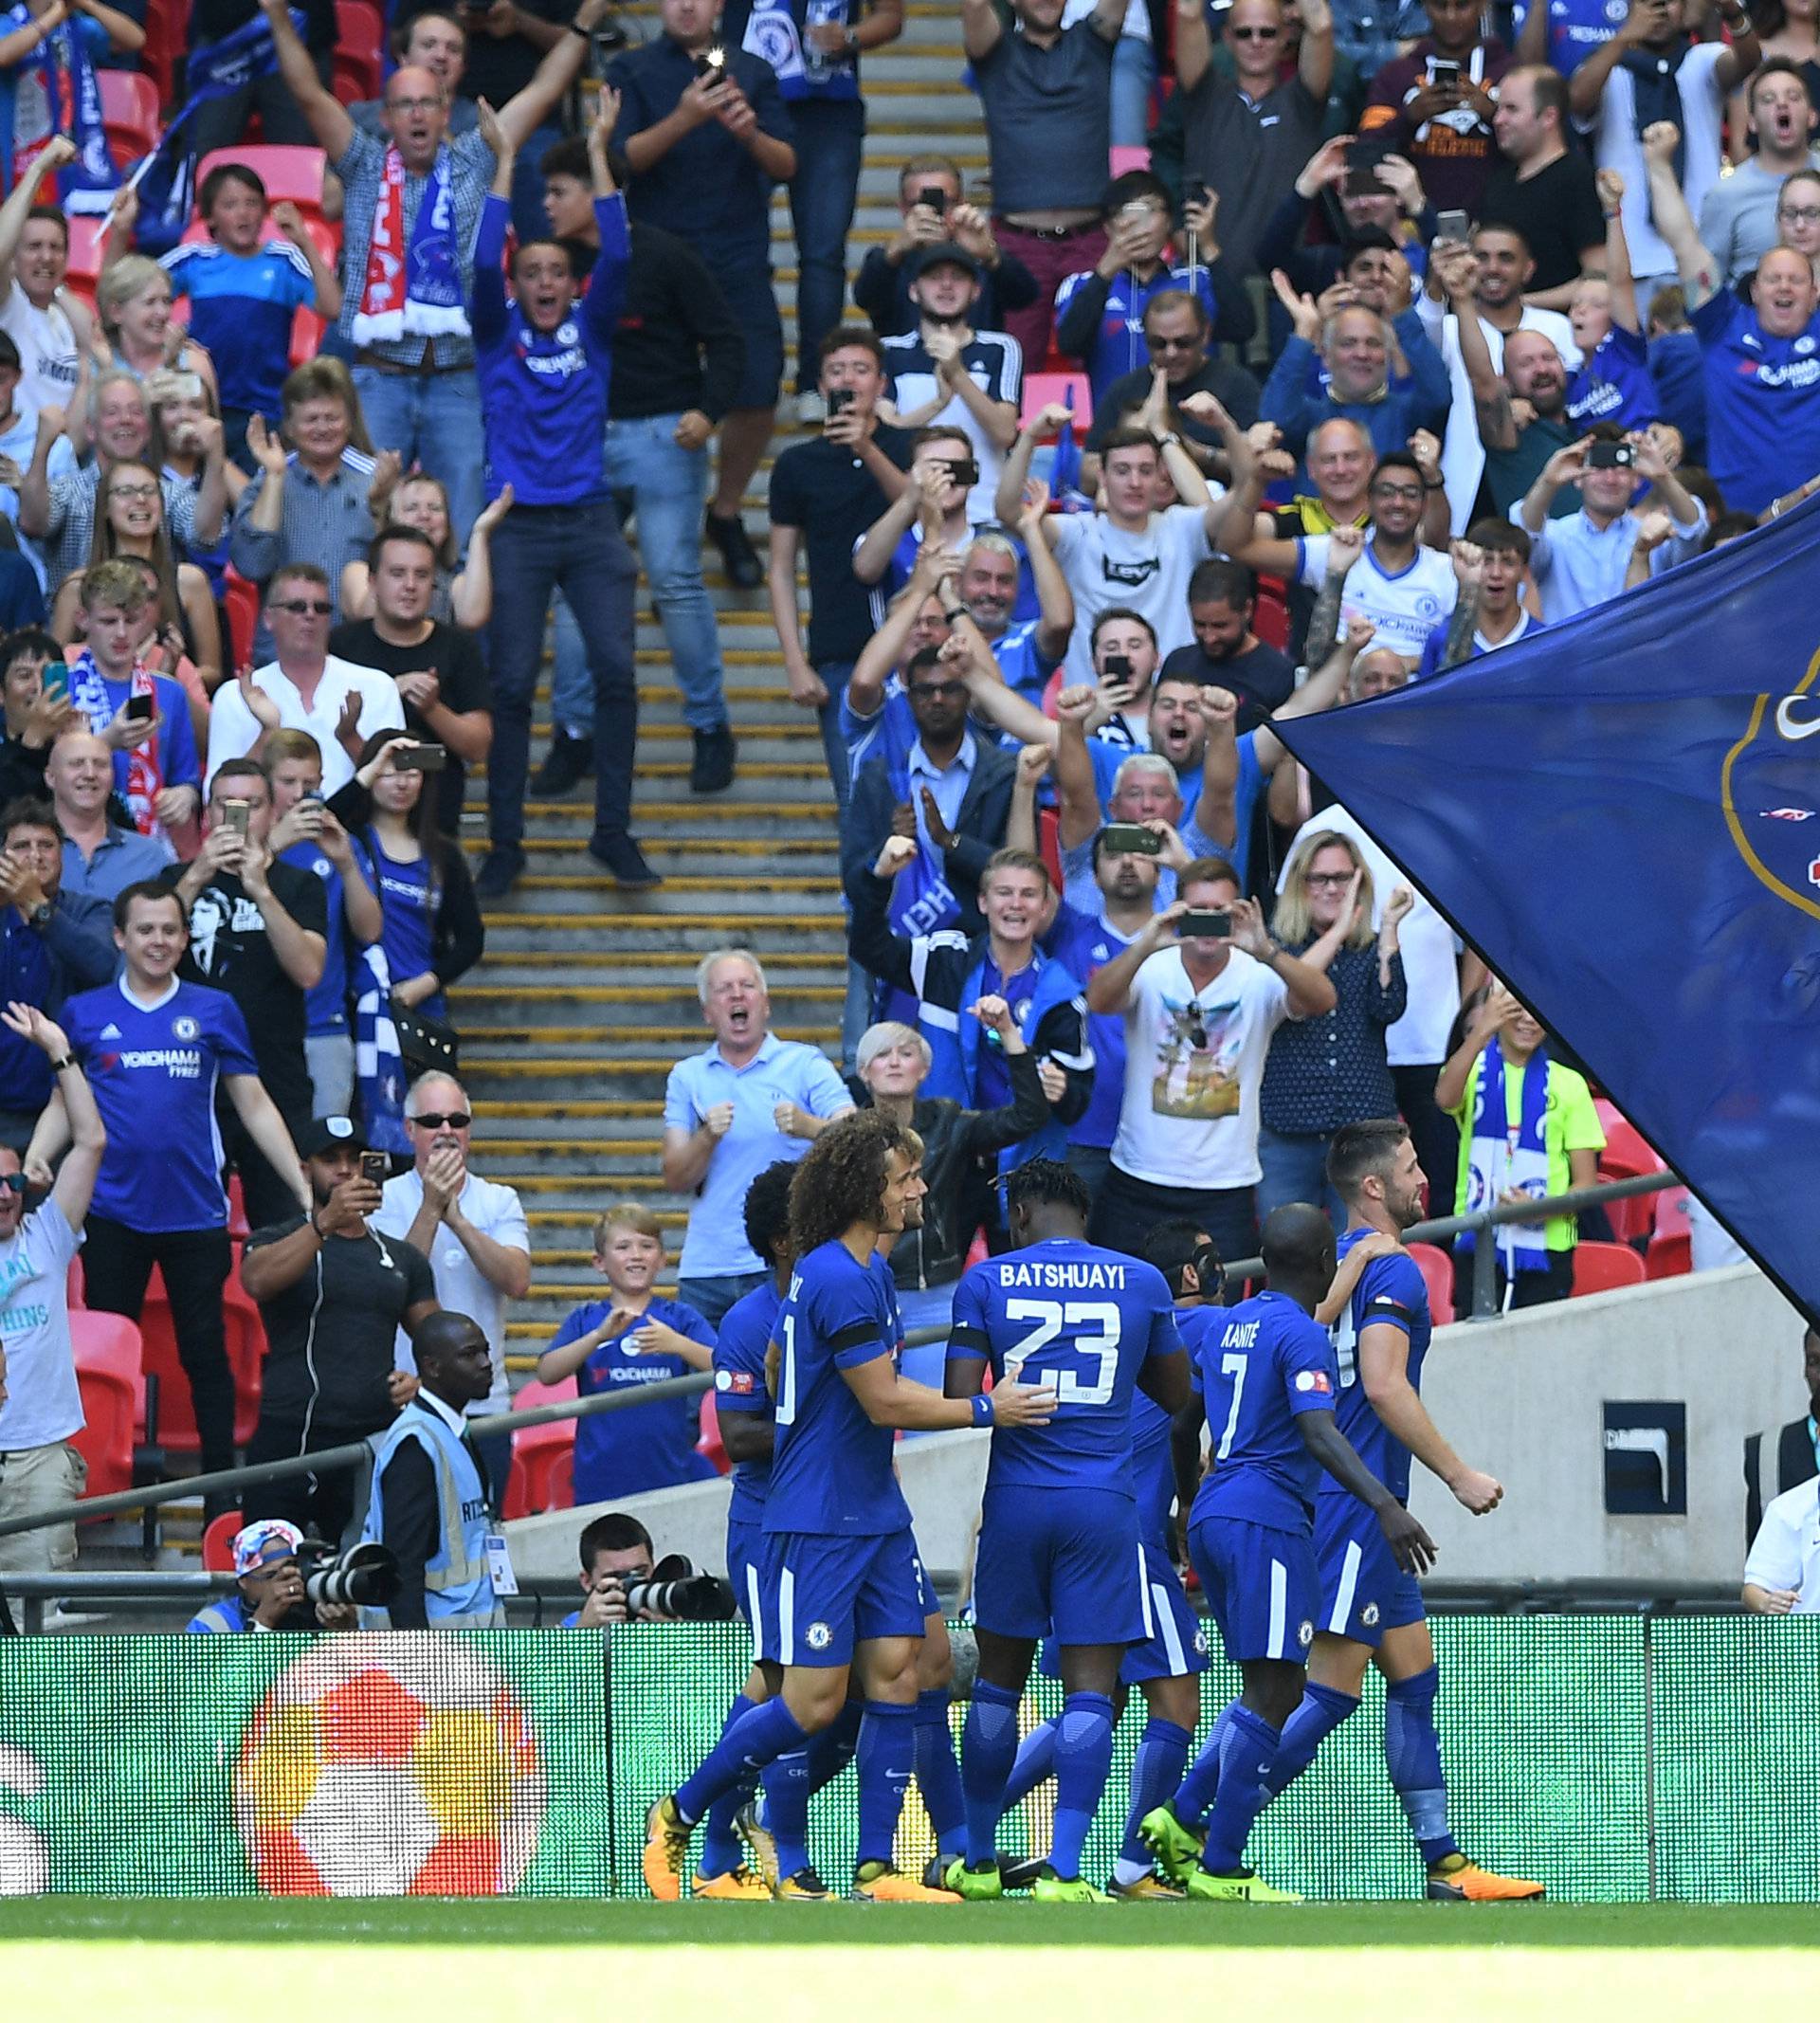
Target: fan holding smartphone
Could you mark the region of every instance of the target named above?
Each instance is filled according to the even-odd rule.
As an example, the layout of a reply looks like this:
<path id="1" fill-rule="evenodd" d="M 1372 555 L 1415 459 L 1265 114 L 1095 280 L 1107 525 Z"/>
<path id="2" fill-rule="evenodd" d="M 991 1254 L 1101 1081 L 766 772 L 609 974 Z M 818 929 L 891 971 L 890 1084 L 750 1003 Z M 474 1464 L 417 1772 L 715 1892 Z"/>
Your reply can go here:
<path id="1" fill-rule="evenodd" d="M 1480 36 L 1481 11 L 1473 0 L 1424 0 L 1430 31 L 1408 52 L 1382 67 L 1374 81 L 1358 130 L 1374 149 L 1393 151 L 1412 163 L 1430 205 L 1438 211 L 1459 210 L 1477 219 L 1498 157 L 1493 133 L 1498 82 L 1511 66 L 1510 53 L 1497 38 Z"/>

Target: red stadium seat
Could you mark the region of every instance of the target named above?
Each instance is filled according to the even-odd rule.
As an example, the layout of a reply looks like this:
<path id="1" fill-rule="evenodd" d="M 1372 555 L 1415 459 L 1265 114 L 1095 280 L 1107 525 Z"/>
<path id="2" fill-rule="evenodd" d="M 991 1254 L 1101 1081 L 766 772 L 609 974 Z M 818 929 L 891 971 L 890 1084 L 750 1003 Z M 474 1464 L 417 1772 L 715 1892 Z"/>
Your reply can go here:
<path id="1" fill-rule="evenodd" d="M 1045 406 L 1052 403 L 1070 408 L 1074 415 L 1077 435 L 1083 437 L 1091 423 L 1093 410 L 1090 382 L 1084 373 L 1071 372 L 1039 372 L 1027 375 L 1023 382 L 1022 422 L 1028 426 Z"/>
<path id="2" fill-rule="evenodd" d="M 142 1356 L 140 1330 L 125 1317 L 82 1309 L 69 1315 L 70 1337 L 85 1424 L 71 1442 L 89 1464 L 86 1495 L 97 1496 L 130 1489 L 133 1482 L 136 1407 Z"/>
<path id="3" fill-rule="evenodd" d="M 245 1203 L 244 1189 L 238 1172 L 229 1176 L 227 1189 L 228 1205 L 228 1234 L 235 1244 L 242 1244 L 250 1232 Z"/>
<path id="4" fill-rule="evenodd" d="M 156 148 L 160 135 L 160 102 L 157 86 L 151 77 L 137 72 L 105 69 L 95 72 L 100 88 L 105 134 L 116 163 L 124 169 Z"/>
<path id="5" fill-rule="evenodd" d="M 1437 1246 L 1415 1241 L 1408 1246 L 1410 1255 L 1417 1264 L 1428 1290 L 1432 1319 L 1435 1325 L 1447 1325 L 1454 1320 L 1453 1296 L 1454 1278 L 1452 1263 L 1447 1253 Z"/>
<path id="6" fill-rule="evenodd" d="M 1690 1273 L 1692 1269 L 1691 1236 L 1687 1232 L 1674 1233 L 1658 1232 L 1650 1241 L 1645 1260 L 1647 1275 L 1650 1281 Z"/>
<path id="7" fill-rule="evenodd" d="M 1636 1130 L 1607 1099 L 1598 1099 L 1594 1103 L 1608 1141 L 1598 1157 L 1598 1167 L 1602 1176 L 1609 1178 L 1619 1178 L 1665 1171 L 1665 1163 Z"/>
<path id="8" fill-rule="evenodd" d="M 337 34 L 334 56 L 333 91 L 343 105 L 381 97 L 384 24 L 378 9 L 364 0 L 337 0 L 336 12 Z"/>
<path id="9" fill-rule="evenodd" d="M 1255 599 L 1252 630 L 1261 641 L 1280 652 L 1286 652 L 1288 647 L 1290 622 L 1285 587 L 1280 578 L 1261 575 L 1257 580 L 1257 594 Z"/>
<path id="10" fill-rule="evenodd" d="M 210 1522 L 204 1532 L 201 1544 L 202 1568 L 208 1572 L 233 1572 L 232 1542 L 245 1522 L 242 1511 L 224 1511 Z"/>
<path id="11" fill-rule="evenodd" d="M 1647 1275 L 1644 1260 L 1627 1245 L 1582 1241 L 1574 1251 L 1573 1296 L 1579 1297 L 1644 1283 Z"/>
<path id="12" fill-rule="evenodd" d="M 64 284 L 92 308 L 94 304 L 95 289 L 101 266 L 101 218 L 71 213 L 66 220 L 69 241 L 69 257 Z"/>
<path id="13" fill-rule="evenodd" d="M 222 602 L 227 615 L 234 673 L 251 669 L 254 665 L 254 643 L 261 601 L 258 587 L 228 568 L 224 580 Z"/>
<path id="14" fill-rule="evenodd" d="M 573 1507 L 573 1450 L 576 1423 L 572 1419 L 523 1427 L 513 1433 L 513 1459 L 502 1515 L 508 1518 L 534 1515 L 548 1509 Z M 556 1385 L 547 1385 L 534 1380 L 520 1387 L 513 1395 L 512 1409 L 517 1412 L 577 1397 L 576 1379 L 573 1375 Z"/>
<path id="15" fill-rule="evenodd" d="M 200 1441 L 194 1421 L 189 1383 L 179 1358 L 169 1300 L 160 1272 L 154 1267 L 140 1317 L 144 1372 L 160 1379 L 155 1431 L 143 1424 L 144 1401 L 141 1408 L 141 1435 L 167 1450 L 185 1453 L 199 1452 Z M 228 1357 L 236 1391 L 234 1440 L 241 1447 L 250 1441 L 258 1420 L 266 1341 L 257 1307 L 239 1282 L 237 1245 L 233 1268 L 224 1288 L 223 1309 Z"/>
<path id="16" fill-rule="evenodd" d="M 702 1394 L 699 1416 L 699 1436 L 695 1450 L 710 1461 L 720 1475 L 729 1474 L 732 1465 L 726 1453 L 719 1431 L 714 1394 L 711 1390 Z"/>

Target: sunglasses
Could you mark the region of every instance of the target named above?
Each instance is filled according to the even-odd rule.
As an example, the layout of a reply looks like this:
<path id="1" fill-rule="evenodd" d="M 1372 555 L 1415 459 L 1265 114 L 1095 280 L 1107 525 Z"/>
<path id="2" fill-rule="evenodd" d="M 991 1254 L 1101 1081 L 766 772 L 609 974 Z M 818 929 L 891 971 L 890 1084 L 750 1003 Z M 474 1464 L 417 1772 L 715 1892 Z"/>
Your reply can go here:
<path id="1" fill-rule="evenodd" d="M 333 606 L 328 599 L 291 599 L 272 603 L 270 609 L 300 615 L 304 614 L 325 616 L 332 614 Z"/>
<path id="2" fill-rule="evenodd" d="M 1228 31 L 1230 38 L 1234 40 L 1266 42 L 1279 39 L 1281 30 L 1273 27 L 1235 27 Z"/>
<path id="3" fill-rule="evenodd" d="M 958 682 L 938 683 L 918 683 L 907 691 L 911 698 L 946 698 L 966 694 L 965 684 Z"/>
<path id="4" fill-rule="evenodd" d="M 0 1187 L 17 1194 L 23 1194 L 28 1186 L 25 1173 L 16 1171 L 0 1175 Z"/>
<path id="5" fill-rule="evenodd" d="M 1201 347 L 1203 340 L 1199 335 L 1177 337 L 1160 337 L 1146 331 L 1145 341 L 1151 351 L 1169 353 L 1190 353 Z"/>
<path id="6" fill-rule="evenodd" d="M 454 1111 L 446 1113 L 425 1112 L 408 1120 L 415 1126 L 428 1130 L 434 1130 L 444 1127 L 459 1130 L 467 1128 L 471 1122 L 471 1114 L 465 1111 Z"/>

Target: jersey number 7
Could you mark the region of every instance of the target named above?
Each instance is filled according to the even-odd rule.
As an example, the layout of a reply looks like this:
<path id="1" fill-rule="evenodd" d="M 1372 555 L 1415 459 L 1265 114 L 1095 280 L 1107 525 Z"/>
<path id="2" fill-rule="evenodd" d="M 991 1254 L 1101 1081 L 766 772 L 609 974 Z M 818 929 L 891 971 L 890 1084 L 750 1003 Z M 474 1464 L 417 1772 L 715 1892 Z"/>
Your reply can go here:
<path id="1" fill-rule="evenodd" d="M 1044 1376 L 1053 1374 L 1058 1404 L 1104 1405 L 1113 1397 L 1121 1328 L 1120 1310 L 1115 1303 L 1009 1300 L 1005 1306 L 1005 1318 L 1011 1322 L 1032 1321 L 1038 1324 L 1005 1355 L 1003 1368 L 1007 1380 L 1019 1380 L 1024 1364 L 1043 1351 L 1066 1329 L 1073 1335 L 1068 1346 L 1081 1356 L 1094 1358 L 1097 1367 L 1090 1380 L 1085 1382 L 1071 1369 L 1045 1370 Z M 1097 1328 L 1097 1333 L 1075 1332 Z"/>

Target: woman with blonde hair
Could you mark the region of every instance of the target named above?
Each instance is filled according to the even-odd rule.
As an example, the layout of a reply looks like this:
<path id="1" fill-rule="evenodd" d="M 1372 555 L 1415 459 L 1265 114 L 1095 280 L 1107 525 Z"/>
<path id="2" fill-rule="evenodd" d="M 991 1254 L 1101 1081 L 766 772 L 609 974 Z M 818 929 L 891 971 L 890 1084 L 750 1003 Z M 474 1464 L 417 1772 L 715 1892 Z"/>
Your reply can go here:
<path id="1" fill-rule="evenodd" d="M 171 367 L 198 375 L 211 392 L 216 387 L 215 370 L 207 351 L 172 320 L 173 292 L 169 276 L 155 261 L 132 252 L 105 266 L 95 287 L 98 324 L 110 353 L 109 362 L 141 379 Z"/>
<path id="2" fill-rule="evenodd" d="M 1338 993 L 1334 1010 L 1314 1019 L 1284 1021 L 1273 1035 L 1261 1087 L 1259 1219 L 1288 1201 L 1324 1205 L 1339 1226 L 1344 1212 L 1324 1174 L 1331 1138 L 1342 1125 L 1396 1113 L 1385 1034 L 1407 1008 L 1407 987 L 1398 943 L 1398 926 L 1413 905 L 1413 893 L 1399 885 L 1385 903 L 1381 929 L 1373 933 L 1374 893 L 1370 870 L 1352 837 L 1332 829 L 1313 831 L 1299 843 L 1290 860 L 1272 922 L 1273 939 L 1285 950 L 1330 977 Z"/>

